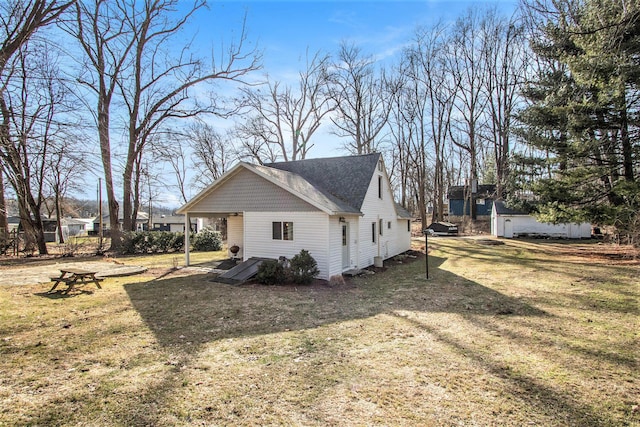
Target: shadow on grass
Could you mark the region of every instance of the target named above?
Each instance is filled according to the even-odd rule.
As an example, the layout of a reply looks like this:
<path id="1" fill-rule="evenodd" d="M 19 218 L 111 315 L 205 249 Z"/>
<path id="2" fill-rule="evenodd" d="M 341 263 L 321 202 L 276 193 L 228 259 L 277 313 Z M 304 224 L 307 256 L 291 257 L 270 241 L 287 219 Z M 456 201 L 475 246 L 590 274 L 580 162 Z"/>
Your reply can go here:
<path id="1" fill-rule="evenodd" d="M 424 258 L 416 260 L 412 266 L 397 266 L 381 274 L 356 280 L 347 286 L 334 288 L 324 285 L 306 287 L 280 286 L 273 287 L 251 284 L 237 286 L 208 281 L 212 276 L 205 274 L 174 278 L 155 279 L 147 282 L 127 284 L 125 289 L 133 305 L 162 346 L 181 347 L 186 351 L 197 350 L 197 344 L 225 339 L 313 328 L 326 324 L 369 317 L 395 310 L 416 310 L 426 312 L 444 312 L 485 315 L 508 315 L 541 316 L 544 312 L 523 302 L 464 278 L 437 268 L 446 259 L 430 256 L 431 280 L 425 280 L 424 273 L 416 275 L 420 268 L 424 271 Z"/>
<path id="2" fill-rule="evenodd" d="M 446 333 L 417 320 L 396 315 L 397 318 L 427 332 L 448 347 L 454 352 L 471 359 L 485 370 L 503 381 L 508 392 L 515 397 L 522 400 L 525 404 L 535 409 L 537 412 L 553 416 L 558 423 L 565 425 L 599 426 L 612 424 L 611 420 L 599 414 L 595 413 L 592 409 L 581 404 L 566 393 L 560 393 L 545 385 L 539 380 L 516 371 L 506 364 L 494 358 L 484 357 L 474 351 L 472 347 Z"/>
<path id="3" fill-rule="evenodd" d="M 80 289 L 75 288 L 69 292 L 65 290 L 57 290 L 54 292 L 44 292 L 34 293 L 33 295 L 41 297 L 55 300 L 56 299 L 65 299 L 75 297 L 82 295 L 89 295 L 94 294 L 95 291 L 92 290 Z"/>

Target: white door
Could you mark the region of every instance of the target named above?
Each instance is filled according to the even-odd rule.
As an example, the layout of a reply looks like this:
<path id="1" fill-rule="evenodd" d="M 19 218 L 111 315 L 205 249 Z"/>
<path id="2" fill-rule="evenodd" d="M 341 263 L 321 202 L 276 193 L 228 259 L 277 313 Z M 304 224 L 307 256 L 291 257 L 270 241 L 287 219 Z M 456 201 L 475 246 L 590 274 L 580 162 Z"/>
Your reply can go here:
<path id="1" fill-rule="evenodd" d="M 506 219 L 504 223 L 504 237 L 507 238 L 513 238 L 513 232 L 512 223 L 510 219 Z"/>
<path id="2" fill-rule="evenodd" d="M 341 228 L 342 230 L 342 268 L 350 268 L 349 243 L 349 223 L 343 223 Z"/>

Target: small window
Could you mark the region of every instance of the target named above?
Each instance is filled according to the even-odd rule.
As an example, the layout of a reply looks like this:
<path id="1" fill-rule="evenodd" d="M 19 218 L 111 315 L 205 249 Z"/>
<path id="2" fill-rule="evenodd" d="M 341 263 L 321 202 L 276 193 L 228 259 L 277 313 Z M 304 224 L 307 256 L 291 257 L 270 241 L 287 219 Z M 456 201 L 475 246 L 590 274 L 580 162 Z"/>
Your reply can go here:
<path id="1" fill-rule="evenodd" d="M 283 227 L 283 240 L 293 240 L 293 223 L 291 222 L 284 222 L 282 223 Z"/>
<path id="2" fill-rule="evenodd" d="M 382 237 L 383 234 L 383 221 L 381 218 L 379 221 L 379 232 Z"/>
<path id="3" fill-rule="evenodd" d="M 376 227 L 376 222 L 372 222 L 372 243 L 376 243 L 376 238 L 377 234 Z"/>
<path id="4" fill-rule="evenodd" d="M 407 232 L 410 232 L 411 230 L 411 221 L 409 220 L 407 220 Z"/>
<path id="5" fill-rule="evenodd" d="M 282 223 L 280 222 L 274 222 L 272 223 L 273 235 L 273 240 L 282 240 Z"/>
<path id="6" fill-rule="evenodd" d="M 392 225 L 390 224 L 392 224 L 391 221 L 388 221 L 387 225 L 387 229 L 388 229 L 390 230 Z"/>
<path id="7" fill-rule="evenodd" d="M 382 176 L 378 176 L 378 195 L 381 200 L 382 198 L 382 183 L 383 181 Z"/>
<path id="8" fill-rule="evenodd" d="M 293 240 L 293 222 L 272 222 L 272 236 L 273 240 Z"/>

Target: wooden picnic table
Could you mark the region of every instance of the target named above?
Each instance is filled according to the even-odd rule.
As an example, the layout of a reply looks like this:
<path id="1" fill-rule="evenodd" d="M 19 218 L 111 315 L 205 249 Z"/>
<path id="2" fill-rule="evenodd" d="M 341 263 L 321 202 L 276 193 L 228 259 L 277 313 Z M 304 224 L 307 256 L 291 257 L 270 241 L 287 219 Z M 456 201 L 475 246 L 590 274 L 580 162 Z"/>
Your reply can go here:
<path id="1" fill-rule="evenodd" d="M 78 268 L 64 268 L 60 269 L 61 275 L 58 277 L 52 277 L 51 279 L 54 283 L 52 288 L 48 292 L 54 291 L 59 284 L 63 283 L 67 285 L 67 289 L 62 292 L 67 293 L 71 291 L 75 285 L 90 283 L 92 282 L 96 284 L 97 288 L 101 289 L 100 283 L 98 283 L 104 279 L 96 277 L 97 272 Z"/>

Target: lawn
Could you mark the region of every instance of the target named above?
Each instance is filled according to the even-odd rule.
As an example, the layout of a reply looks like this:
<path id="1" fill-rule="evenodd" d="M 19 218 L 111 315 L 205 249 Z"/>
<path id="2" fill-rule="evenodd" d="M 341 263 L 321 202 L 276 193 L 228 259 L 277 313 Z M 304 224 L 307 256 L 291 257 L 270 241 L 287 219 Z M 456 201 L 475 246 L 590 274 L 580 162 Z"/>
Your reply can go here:
<path id="1" fill-rule="evenodd" d="M 124 263 L 151 263 L 144 275 L 105 279 L 102 290 L 75 293 L 65 298 L 44 295 L 49 283 L 0 287 L 0 425 L 172 426 L 177 425 L 399 425 L 447 425 L 640 426 L 640 376 L 638 368 L 639 262 L 625 259 L 614 247 L 589 243 L 507 241 L 505 245 L 487 246 L 469 239 L 430 238 L 430 280 L 425 279 L 424 258 L 390 263 L 386 271 L 358 278 L 339 286 L 267 287 L 253 284 L 235 286 L 213 283 L 207 273 L 172 269 L 173 257 L 125 259 Z"/>

